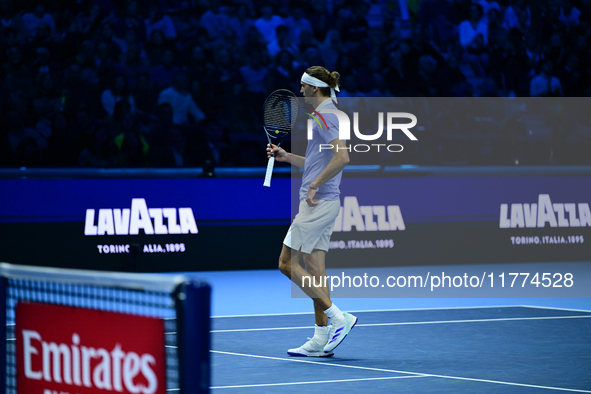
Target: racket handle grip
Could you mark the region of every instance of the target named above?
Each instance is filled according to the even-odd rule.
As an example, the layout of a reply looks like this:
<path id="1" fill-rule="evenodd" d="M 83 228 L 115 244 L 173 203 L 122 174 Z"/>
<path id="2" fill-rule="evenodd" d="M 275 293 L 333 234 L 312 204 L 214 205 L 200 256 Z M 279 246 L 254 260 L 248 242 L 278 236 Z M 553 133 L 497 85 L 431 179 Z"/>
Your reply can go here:
<path id="1" fill-rule="evenodd" d="M 266 171 L 265 178 L 263 186 L 268 187 L 270 187 L 271 183 L 271 179 L 275 160 L 274 157 L 270 157 L 268 161 L 268 163 Z"/>

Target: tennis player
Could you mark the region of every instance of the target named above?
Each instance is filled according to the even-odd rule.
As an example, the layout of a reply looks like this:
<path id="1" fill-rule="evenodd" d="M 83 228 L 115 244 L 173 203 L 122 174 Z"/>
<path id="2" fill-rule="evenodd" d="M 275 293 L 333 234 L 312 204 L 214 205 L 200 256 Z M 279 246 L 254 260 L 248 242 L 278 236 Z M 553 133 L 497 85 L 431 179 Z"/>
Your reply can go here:
<path id="1" fill-rule="evenodd" d="M 342 311 L 330 300 L 329 290 L 322 279 L 326 276 L 325 257 L 334 225 L 340 209 L 339 188 L 343 169 L 349 163 L 349 157 L 345 142 L 339 138 L 338 120 L 334 114 L 323 114 L 326 125 L 321 121 L 322 127 L 315 122 L 313 128 L 313 138 L 309 140 L 305 157 L 292 154 L 274 145 L 267 148 L 268 157 L 275 154 L 275 160 L 288 163 L 304 169 L 302 184 L 299 193 L 300 202 L 299 211 L 287 233 L 279 260 L 279 269 L 314 300 L 315 324 L 314 336 L 299 348 L 289 349 L 288 354 L 292 356 L 313 357 L 330 357 L 334 355 L 333 349 L 340 344 L 357 322 L 357 317 Z M 306 70 L 301 79 L 301 91 L 307 104 L 320 113 L 324 109 L 337 109 L 332 101 L 337 102 L 335 90 L 339 92 L 339 72 L 330 72 L 321 66 L 313 66 Z M 315 285 L 310 286 L 309 281 L 303 282 L 303 276 L 314 277 Z M 330 144 L 332 149 L 320 149 L 320 144 Z M 299 264 L 302 257 L 305 264 L 305 269 Z M 327 326 L 329 318 L 331 325 Z"/>

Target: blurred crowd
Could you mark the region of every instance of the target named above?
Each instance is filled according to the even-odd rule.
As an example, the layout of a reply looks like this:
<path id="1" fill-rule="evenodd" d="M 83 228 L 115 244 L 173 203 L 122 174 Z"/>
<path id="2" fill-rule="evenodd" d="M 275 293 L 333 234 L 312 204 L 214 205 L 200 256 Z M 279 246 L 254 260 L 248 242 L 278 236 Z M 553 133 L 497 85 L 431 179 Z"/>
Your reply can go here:
<path id="1" fill-rule="evenodd" d="M 298 93 L 301 74 L 311 65 L 322 65 L 341 74 L 341 97 L 527 97 L 567 96 L 586 97 L 591 96 L 591 0 L 395 0 L 281 0 L 274 2 L 259 0 L 0 0 L 0 167 L 150 167 L 263 166 L 266 162 L 260 110 L 266 96 L 277 88 L 289 88 Z M 418 164 L 443 164 L 434 155 Z M 517 164 L 499 157 L 486 164 Z M 551 155 L 537 164 L 553 164 Z"/>

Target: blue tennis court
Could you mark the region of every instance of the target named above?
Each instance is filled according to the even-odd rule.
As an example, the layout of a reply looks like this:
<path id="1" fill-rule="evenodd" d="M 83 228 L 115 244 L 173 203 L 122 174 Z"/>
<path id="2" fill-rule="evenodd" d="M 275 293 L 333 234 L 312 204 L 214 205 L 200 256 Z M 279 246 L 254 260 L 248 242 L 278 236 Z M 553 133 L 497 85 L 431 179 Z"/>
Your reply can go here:
<path id="1" fill-rule="evenodd" d="M 343 309 L 353 306 L 359 309 L 350 309 L 359 319 L 357 326 L 336 350 L 333 358 L 297 358 L 286 355 L 287 348 L 300 346 L 312 334 L 313 317 L 310 300 L 290 298 L 288 283 L 274 271 L 236 271 L 230 272 L 190 273 L 196 276 L 207 276 L 213 288 L 212 345 L 212 391 L 233 393 L 322 392 L 332 388 L 344 393 L 370 392 L 375 393 L 405 392 L 420 393 L 538 393 L 553 391 L 591 393 L 591 302 L 587 299 L 341 299 L 335 300 Z"/>

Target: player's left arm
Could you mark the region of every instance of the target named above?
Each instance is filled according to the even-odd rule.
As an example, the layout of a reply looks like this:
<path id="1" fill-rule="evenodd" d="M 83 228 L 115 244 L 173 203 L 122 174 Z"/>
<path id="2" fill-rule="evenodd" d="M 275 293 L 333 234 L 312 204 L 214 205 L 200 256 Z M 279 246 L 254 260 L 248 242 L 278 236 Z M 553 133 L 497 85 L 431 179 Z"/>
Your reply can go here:
<path id="1" fill-rule="evenodd" d="M 319 201 L 314 199 L 317 189 L 322 185 L 334 177 L 342 171 L 350 161 L 345 142 L 340 139 L 336 139 L 330 142 L 332 146 L 333 157 L 326 167 L 310 185 L 306 197 L 306 202 L 310 207 L 314 207 L 319 204 Z"/>

